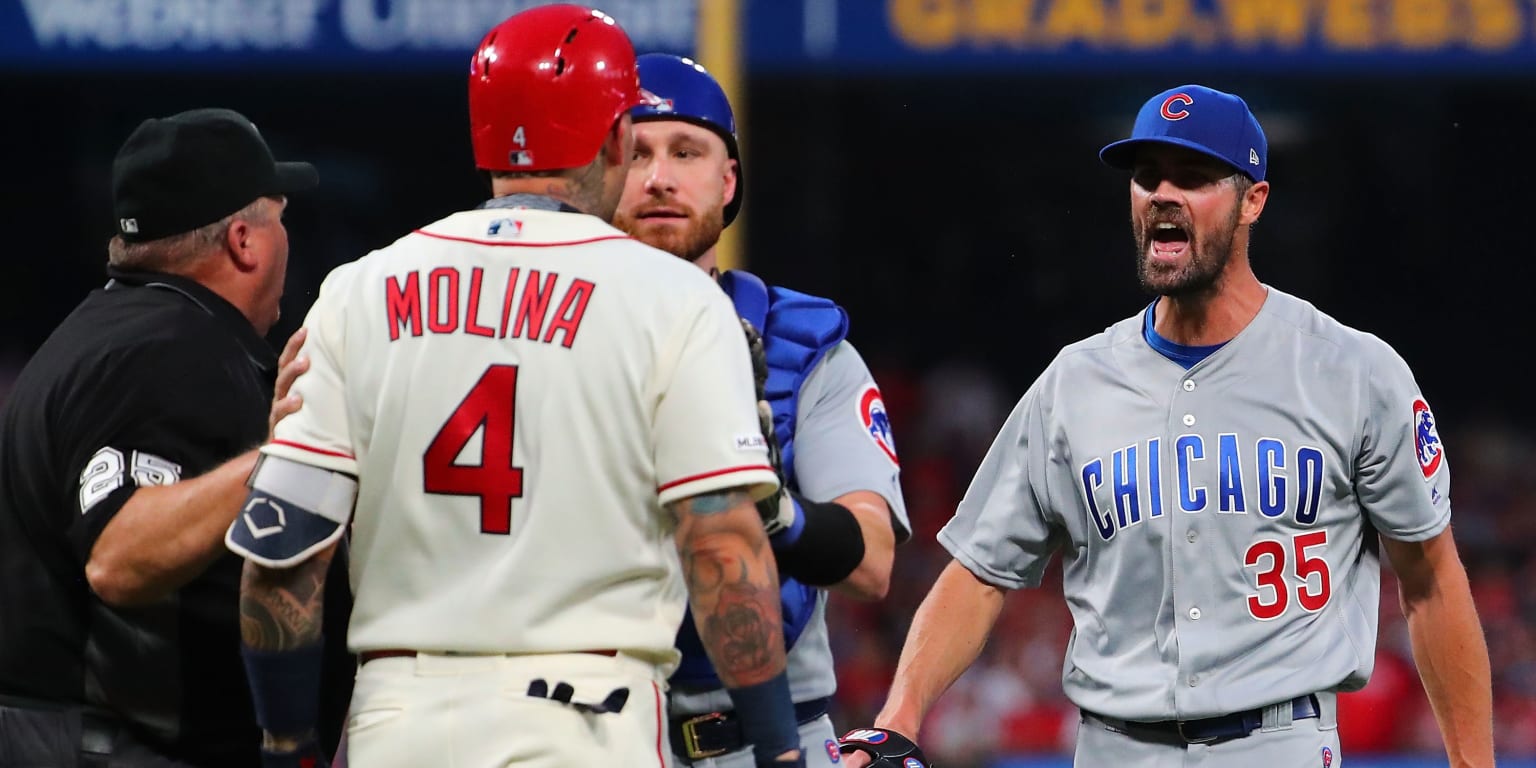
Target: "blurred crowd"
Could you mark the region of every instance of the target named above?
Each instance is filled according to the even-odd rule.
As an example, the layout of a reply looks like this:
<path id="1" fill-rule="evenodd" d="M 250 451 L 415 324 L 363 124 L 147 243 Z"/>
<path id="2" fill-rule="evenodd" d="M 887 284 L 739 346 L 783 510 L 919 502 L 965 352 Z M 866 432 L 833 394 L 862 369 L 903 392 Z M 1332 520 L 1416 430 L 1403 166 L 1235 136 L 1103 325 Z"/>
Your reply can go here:
<path id="1" fill-rule="evenodd" d="M 838 666 L 837 724 L 845 728 L 870 723 L 883 702 L 912 614 L 950 557 L 934 537 L 951 516 L 981 458 L 1022 391 L 1012 392 L 985 368 L 968 364 L 945 364 L 917 377 L 900 370 L 874 370 L 890 411 L 902 461 L 903 485 L 915 536 L 898 550 L 890 594 L 882 604 L 862 604 L 834 596 L 828 615 Z M 1453 524 L 1488 641 L 1493 675 L 1496 740 L 1502 757 L 1536 757 L 1536 556 L 1536 436 L 1492 423 L 1452 425 L 1442 416 L 1441 430 L 1452 469 Z M 945 694 L 925 725 L 921 740 L 929 757 L 948 768 L 985 766 L 1000 755 L 1070 753 L 1075 738 L 1078 711 L 1063 695 L 1060 679 L 1072 619 L 1063 600 L 1059 561 L 1049 568 L 1042 588 L 1010 593 L 990 642 L 976 664 Z M 1413 664 L 1406 624 L 1398 604 L 1396 582 L 1387 566 L 1383 572 L 1380 635 L 1375 672 L 1366 689 L 1340 696 L 1341 741 L 1346 754 L 1441 753 L 1439 734 Z"/>

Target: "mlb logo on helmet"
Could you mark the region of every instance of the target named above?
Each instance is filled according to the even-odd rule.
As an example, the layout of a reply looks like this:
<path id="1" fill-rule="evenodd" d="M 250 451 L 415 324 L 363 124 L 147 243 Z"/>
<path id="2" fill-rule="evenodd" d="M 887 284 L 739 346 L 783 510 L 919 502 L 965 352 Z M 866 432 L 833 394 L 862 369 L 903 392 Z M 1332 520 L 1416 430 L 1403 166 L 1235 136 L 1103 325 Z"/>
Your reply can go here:
<path id="1" fill-rule="evenodd" d="M 927 768 L 918 758 L 908 757 L 903 762 L 903 768 Z"/>
<path id="2" fill-rule="evenodd" d="M 828 739 L 824 743 L 824 748 L 828 756 L 830 762 L 835 764 L 841 762 L 841 752 L 836 741 Z"/>
<path id="3" fill-rule="evenodd" d="M 869 384 L 859 398 L 859 414 L 863 427 L 873 440 L 893 463 L 900 466 L 894 442 L 894 438 L 889 419 L 878 388 L 874 384 Z"/>
<path id="4" fill-rule="evenodd" d="M 1423 475 L 1427 479 L 1431 478 L 1440 467 L 1443 457 L 1443 446 L 1438 435 L 1434 417 L 1427 404 L 1423 399 L 1416 399 L 1413 404 L 1413 415 L 1416 451 Z"/>

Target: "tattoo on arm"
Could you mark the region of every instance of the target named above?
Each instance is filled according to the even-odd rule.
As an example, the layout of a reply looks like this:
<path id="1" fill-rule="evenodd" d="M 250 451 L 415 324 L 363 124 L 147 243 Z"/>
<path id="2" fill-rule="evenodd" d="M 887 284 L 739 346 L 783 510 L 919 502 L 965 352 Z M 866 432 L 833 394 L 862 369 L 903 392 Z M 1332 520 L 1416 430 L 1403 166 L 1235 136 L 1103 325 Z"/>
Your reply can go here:
<path id="1" fill-rule="evenodd" d="M 243 570 L 239 604 L 242 640 L 251 648 L 268 651 L 279 651 L 307 646 L 319 641 L 322 630 L 324 586 L 327 572 L 334 553 L 333 547 L 292 568 L 286 569 L 272 569 L 247 561 Z"/>
<path id="2" fill-rule="evenodd" d="M 785 653 L 782 635 L 779 584 L 771 549 L 749 494 L 740 488 L 688 498 L 670 505 L 679 519 L 678 546 L 694 616 L 700 635 L 723 682 L 732 688 L 767 681 L 783 669 Z M 734 510 L 736 515 L 722 514 Z"/>
<path id="3" fill-rule="evenodd" d="M 721 491 L 705 493 L 676 502 L 674 511 L 678 514 L 711 515 L 726 512 L 742 504 L 753 504 L 752 499 L 746 491 L 740 488 L 732 488 Z"/>

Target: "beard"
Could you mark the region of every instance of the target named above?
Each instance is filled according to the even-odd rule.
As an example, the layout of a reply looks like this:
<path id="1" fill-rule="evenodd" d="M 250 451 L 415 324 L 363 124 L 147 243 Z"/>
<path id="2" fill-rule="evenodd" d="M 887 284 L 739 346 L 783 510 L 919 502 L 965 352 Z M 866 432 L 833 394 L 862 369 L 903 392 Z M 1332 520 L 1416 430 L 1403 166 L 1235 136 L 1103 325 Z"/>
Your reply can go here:
<path id="1" fill-rule="evenodd" d="M 1197 234 L 1193 226 L 1182 214 L 1148 217 L 1143 225 L 1133 222 L 1134 238 L 1138 249 L 1136 256 L 1138 280 L 1143 289 L 1156 295 L 1184 298 L 1203 294 L 1212 291 L 1230 259 L 1241 210 L 1241 200 L 1234 204 L 1226 220 L 1211 233 L 1204 235 Z M 1149 257 L 1154 241 L 1152 235 L 1156 224 L 1163 222 L 1173 223 L 1182 227 L 1188 235 L 1186 263 L 1178 266 L 1169 266 L 1153 263 Z"/>
<path id="2" fill-rule="evenodd" d="M 679 227 L 674 225 L 677 220 L 673 219 L 666 224 L 653 223 L 644 218 L 632 218 L 622 213 L 616 216 L 615 225 L 646 244 L 673 254 L 690 262 L 695 262 L 718 243 L 724 227 L 723 207 L 714 207 L 701 214 L 688 211 L 687 226 Z"/>

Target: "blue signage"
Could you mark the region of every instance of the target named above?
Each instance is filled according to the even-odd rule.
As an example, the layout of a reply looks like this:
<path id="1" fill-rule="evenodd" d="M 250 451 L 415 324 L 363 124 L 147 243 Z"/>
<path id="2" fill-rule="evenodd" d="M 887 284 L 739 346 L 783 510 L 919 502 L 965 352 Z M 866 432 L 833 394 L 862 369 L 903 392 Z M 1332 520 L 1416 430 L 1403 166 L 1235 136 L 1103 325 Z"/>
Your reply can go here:
<path id="1" fill-rule="evenodd" d="M 59 69 L 85 71 L 111 68 L 172 71 L 213 68 L 296 71 L 345 68 L 377 70 L 464 69 L 485 31 L 508 16 L 547 0 L 179 0 L 0 0 L 0 70 Z M 665 51 L 686 54 L 694 49 L 698 10 L 696 0 L 606 0 L 591 3 L 619 19 L 641 51 Z"/>
<path id="2" fill-rule="evenodd" d="M 749 72 L 898 74 L 937 71 L 1110 73 L 1194 68 L 1278 72 L 1536 73 L 1536 0 L 735 0 L 744 61 Z M 446 71 L 463 67 L 485 30 L 513 13 L 551 0 L 0 0 L 0 70 L 287 70 Z M 586 0 L 617 18 L 641 51 L 696 51 L 701 6 L 720 0 Z"/>
<path id="3" fill-rule="evenodd" d="M 1182 68 L 1215 68 L 1273 72 L 1479 72 L 1493 74 L 1536 72 L 1536 4 L 1528 0 L 795 0 L 760 0 L 748 3 L 749 63 L 754 71 L 819 70 L 874 73 L 967 70 L 1003 73 L 1041 71 L 1104 73 Z"/>

